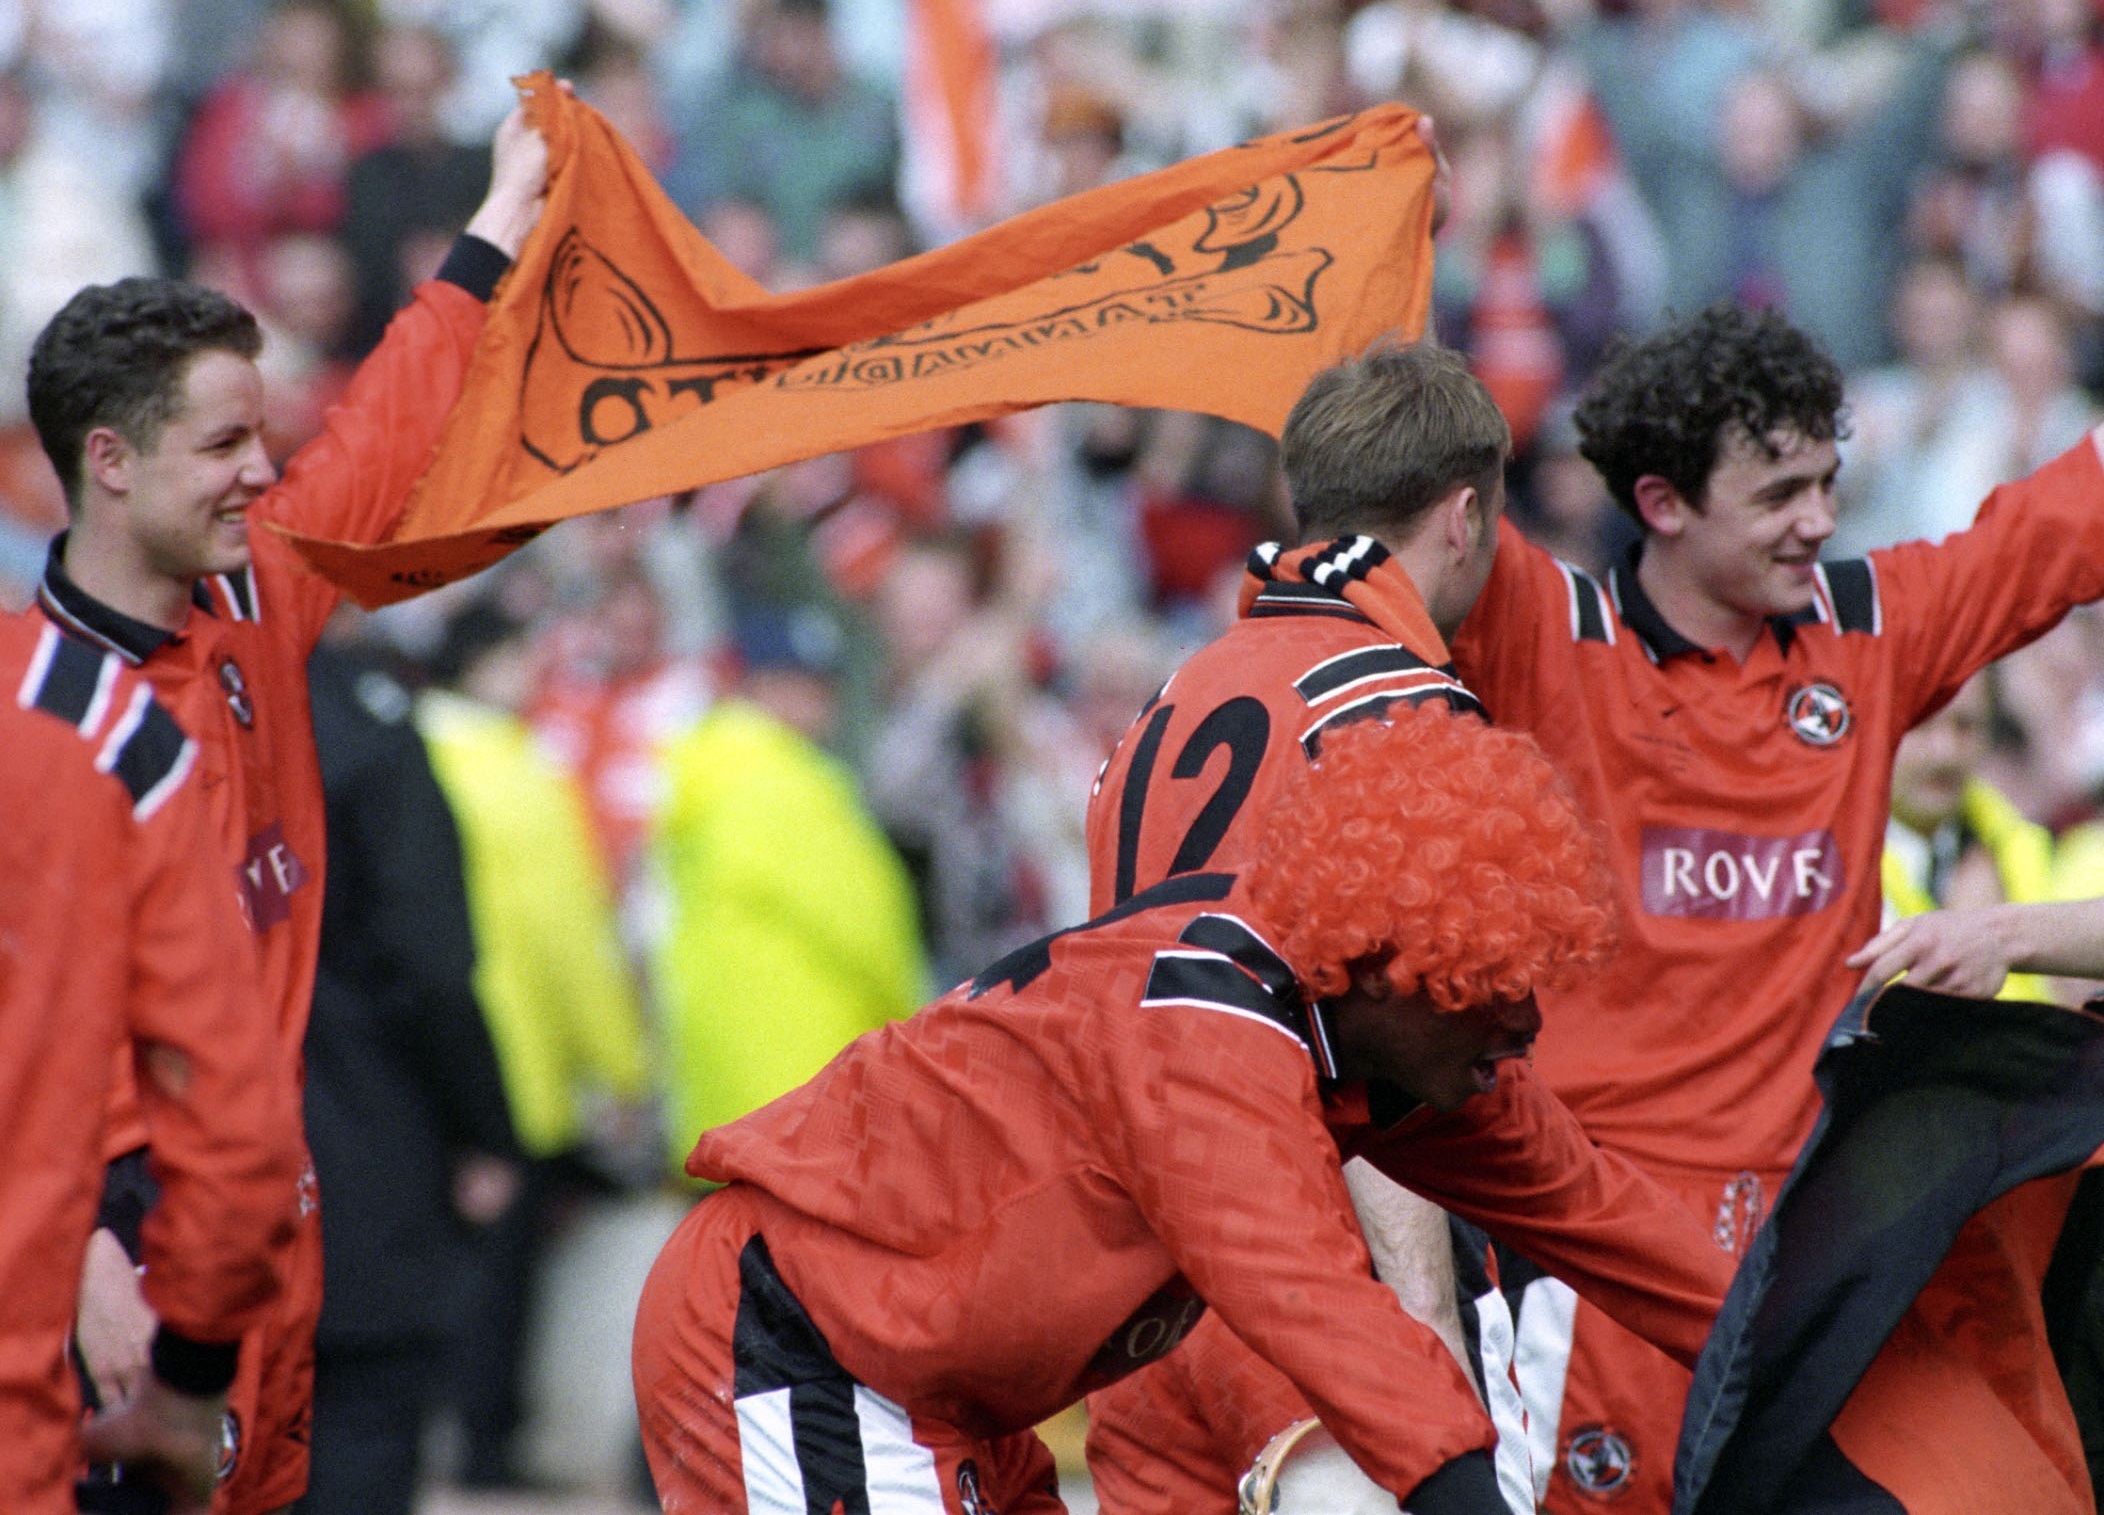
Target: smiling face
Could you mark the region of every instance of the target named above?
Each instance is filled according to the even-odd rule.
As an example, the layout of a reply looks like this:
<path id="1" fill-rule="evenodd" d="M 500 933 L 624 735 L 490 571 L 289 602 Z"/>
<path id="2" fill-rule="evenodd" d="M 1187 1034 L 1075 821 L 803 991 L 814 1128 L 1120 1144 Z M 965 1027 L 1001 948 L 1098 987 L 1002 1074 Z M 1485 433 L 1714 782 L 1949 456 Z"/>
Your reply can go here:
<path id="1" fill-rule="evenodd" d="M 1833 439 L 1812 440 L 1793 433 L 1772 434 L 1767 448 L 1742 433 L 1726 437 L 1699 503 L 1688 501 L 1657 475 L 1638 479 L 1636 490 L 1649 538 L 1639 576 L 1671 625 L 1703 646 L 1724 646 L 1743 658 L 1766 618 L 1794 614 L 1812 605 L 1816 584 L 1814 568 L 1822 548 L 1835 529 L 1838 452 Z"/>
<path id="2" fill-rule="evenodd" d="M 248 509 L 277 476 L 262 445 L 263 384 L 254 362 L 232 353 L 209 349 L 192 358 L 184 370 L 176 412 L 143 447 L 118 439 L 97 468 L 109 468 L 122 487 L 127 532 L 143 568 L 186 587 L 199 576 L 239 571 L 250 561 Z"/>
<path id="3" fill-rule="evenodd" d="M 1342 1076 L 1384 1079 L 1438 1111 L 1451 1111 L 1496 1088 L 1499 1063 L 1528 1055 L 1542 1022 L 1535 1000 L 1496 1001 L 1459 1010 L 1442 1010 L 1421 994 L 1398 995 L 1378 969 L 1363 968 L 1353 973 L 1351 988 L 1328 1002 Z"/>

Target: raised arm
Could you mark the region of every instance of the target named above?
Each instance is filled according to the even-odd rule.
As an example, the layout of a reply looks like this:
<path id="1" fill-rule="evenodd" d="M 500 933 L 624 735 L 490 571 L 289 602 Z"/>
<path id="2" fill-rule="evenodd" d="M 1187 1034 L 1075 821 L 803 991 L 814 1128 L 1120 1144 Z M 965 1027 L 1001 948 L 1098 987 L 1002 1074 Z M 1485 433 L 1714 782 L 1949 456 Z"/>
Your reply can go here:
<path id="1" fill-rule="evenodd" d="M 538 219 L 544 202 L 548 161 L 546 143 L 519 108 L 506 118 L 495 136 L 491 188 L 434 279 L 420 285 L 327 416 L 322 433 L 288 460 L 281 479 L 257 504 L 261 519 L 308 534 L 367 543 L 385 542 L 396 530 L 413 485 L 427 468 L 459 396 L 492 293 Z M 262 615 L 290 614 L 304 649 L 311 649 L 339 598 L 339 592 L 295 563 L 290 548 L 267 533 L 256 534 L 258 571 L 267 574 Z"/>

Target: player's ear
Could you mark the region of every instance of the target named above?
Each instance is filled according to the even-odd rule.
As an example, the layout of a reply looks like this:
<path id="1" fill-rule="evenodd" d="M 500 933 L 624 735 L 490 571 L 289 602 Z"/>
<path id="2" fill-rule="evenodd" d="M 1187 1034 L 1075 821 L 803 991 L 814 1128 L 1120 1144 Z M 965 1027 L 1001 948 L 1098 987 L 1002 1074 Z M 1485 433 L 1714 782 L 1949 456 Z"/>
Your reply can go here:
<path id="1" fill-rule="evenodd" d="M 137 451 L 115 427 L 101 426 L 91 429 L 83 439 L 82 473 L 112 494 L 129 492 Z"/>
<path id="2" fill-rule="evenodd" d="M 1694 508 L 1670 481 L 1656 474 L 1644 474 L 1633 483 L 1632 490 L 1639 517 L 1647 530 L 1662 536 L 1676 537 L 1685 530 L 1688 517 L 1696 513 Z"/>
<path id="3" fill-rule="evenodd" d="M 1474 486 L 1464 485 L 1457 488 L 1436 507 L 1440 514 L 1440 527 L 1445 544 L 1458 558 L 1466 558 L 1472 555 L 1487 523 L 1487 513 Z"/>

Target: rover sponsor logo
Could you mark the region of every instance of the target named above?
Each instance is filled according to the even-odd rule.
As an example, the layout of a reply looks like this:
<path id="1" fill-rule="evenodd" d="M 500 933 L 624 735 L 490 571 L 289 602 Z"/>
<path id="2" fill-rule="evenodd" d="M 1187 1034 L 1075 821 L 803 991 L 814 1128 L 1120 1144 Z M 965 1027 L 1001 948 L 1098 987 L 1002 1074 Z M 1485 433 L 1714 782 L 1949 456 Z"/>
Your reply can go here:
<path id="1" fill-rule="evenodd" d="M 308 881 L 309 872 L 287 843 L 280 824 L 274 822 L 251 838 L 237 876 L 241 898 L 252 929 L 260 933 L 289 918 L 291 895 Z"/>
<path id="2" fill-rule="evenodd" d="M 1813 913 L 1837 899 L 1846 882 L 1843 861 L 1832 832 L 1821 830 L 1788 837 L 1763 837 L 1709 828 L 1646 827 L 1642 830 L 1641 895 L 1643 910 L 1652 915 L 1724 920 L 1754 920 Z"/>

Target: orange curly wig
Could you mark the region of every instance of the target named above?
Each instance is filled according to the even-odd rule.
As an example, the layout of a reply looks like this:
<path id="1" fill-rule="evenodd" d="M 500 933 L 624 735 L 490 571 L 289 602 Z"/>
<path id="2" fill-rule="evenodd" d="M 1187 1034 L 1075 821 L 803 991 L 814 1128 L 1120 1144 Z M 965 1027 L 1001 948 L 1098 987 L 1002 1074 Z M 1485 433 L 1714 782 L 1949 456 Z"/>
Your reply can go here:
<path id="1" fill-rule="evenodd" d="M 1345 991 L 1355 967 L 1377 963 L 1399 995 L 1421 991 L 1448 1011 L 1526 995 L 1539 987 L 1566 988 L 1609 954 L 1615 938 L 1611 886 L 1601 849 L 1561 778 L 1531 739 L 1428 704 L 1325 732 L 1318 761 L 1296 779 L 1265 819 L 1247 881 L 1251 902 L 1310 991 L 1324 997 Z"/>

